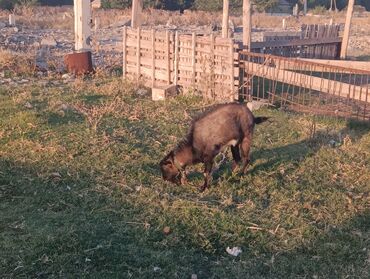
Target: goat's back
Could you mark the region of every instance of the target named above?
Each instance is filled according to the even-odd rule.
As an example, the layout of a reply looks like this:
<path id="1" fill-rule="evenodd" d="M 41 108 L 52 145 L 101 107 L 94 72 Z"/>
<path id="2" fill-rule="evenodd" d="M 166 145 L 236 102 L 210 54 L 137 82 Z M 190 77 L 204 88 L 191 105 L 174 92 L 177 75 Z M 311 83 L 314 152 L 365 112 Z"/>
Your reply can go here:
<path id="1" fill-rule="evenodd" d="M 194 121 L 191 129 L 193 144 L 194 148 L 200 151 L 210 150 L 214 148 L 214 146 L 221 146 L 226 145 L 234 140 L 241 140 L 247 133 L 251 133 L 253 131 L 254 123 L 254 117 L 248 108 L 245 105 L 234 103 L 217 106 L 202 115 Z"/>

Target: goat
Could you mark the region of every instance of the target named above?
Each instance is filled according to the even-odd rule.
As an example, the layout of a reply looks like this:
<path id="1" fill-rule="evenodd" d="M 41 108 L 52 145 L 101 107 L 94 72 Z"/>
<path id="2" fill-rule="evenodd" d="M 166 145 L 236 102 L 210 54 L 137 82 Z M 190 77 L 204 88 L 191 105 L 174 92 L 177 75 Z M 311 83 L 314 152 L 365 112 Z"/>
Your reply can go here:
<path id="1" fill-rule="evenodd" d="M 160 167 L 163 179 L 178 184 L 185 184 L 186 178 L 184 171 L 187 166 L 199 163 L 204 163 L 204 184 L 198 189 L 202 192 L 209 186 L 214 159 L 221 151 L 230 146 L 234 162 L 232 166 L 233 171 L 242 162 L 241 171 L 244 174 L 250 161 L 249 155 L 252 142 L 253 131 L 255 124 L 259 124 L 267 120 L 267 117 L 254 117 L 250 110 L 244 104 L 234 103 L 229 103 L 215 106 L 206 112 L 194 119 L 187 135 L 183 140 L 160 161 Z"/>

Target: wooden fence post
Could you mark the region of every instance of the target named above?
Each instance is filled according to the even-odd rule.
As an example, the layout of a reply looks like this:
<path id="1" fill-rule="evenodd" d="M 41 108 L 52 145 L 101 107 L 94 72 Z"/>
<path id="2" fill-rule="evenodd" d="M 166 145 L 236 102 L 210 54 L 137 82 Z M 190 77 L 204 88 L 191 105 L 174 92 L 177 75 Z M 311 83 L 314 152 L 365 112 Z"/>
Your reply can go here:
<path id="1" fill-rule="evenodd" d="M 74 17 L 75 39 L 75 51 L 84 50 L 90 50 L 90 38 L 91 34 L 90 21 L 91 17 L 90 0 L 74 0 Z"/>
<path id="2" fill-rule="evenodd" d="M 346 21 L 343 36 L 343 38 L 341 50 L 341 56 L 340 54 L 341 59 L 346 59 L 347 55 L 347 51 L 348 47 L 349 39 L 351 24 L 353 13 L 353 11 L 355 0 L 350 0 L 348 1 L 347 12 Z"/>
<path id="3" fill-rule="evenodd" d="M 9 14 L 9 25 L 11 26 L 15 26 L 15 15 L 13 14 Z"/>
<path id="4" fill-rule="evenodd" d="M 143 1 L 141 0 L 133 0 L 132 3 L 132 10 L 131 23 L 131 27 L 133 28 L 137 28 L 141 26 L 141 17 L 143 5 Z"/>
<path id="5" fill-rule="evenodd" d="M 137 40 L 136 51 L 136 55 L 137 73 L 137 78 L 140 78 L 141 70 L 141 61 L 140 57 L 141 39 L 141 27 L 137 28 Z"/>
<path id="6" fill-rule="evenodd" d="M 123 66 L 122 73 L 123 71 L 123 76 L 124 80 L 126 78 L 127 64 L 127 32 L 127 28 L 128 27 L 124 26 L 123 31 Z"/>
<path id="7" fill-rule="evenodd" d="M 224 38 L 228 38 L 229 30 L 229 0 L 223 0 L 223 10 L 222 27 L 222 37 Z"/>
<path id="8" fill-rule="evenodd" d="M 249 51 L 250 51 L 251 47 L 251 33 L 252 29 L 251 10 L 251 4 L 250 0 L 243 0 L 243 44 L 245 48 Z"/>

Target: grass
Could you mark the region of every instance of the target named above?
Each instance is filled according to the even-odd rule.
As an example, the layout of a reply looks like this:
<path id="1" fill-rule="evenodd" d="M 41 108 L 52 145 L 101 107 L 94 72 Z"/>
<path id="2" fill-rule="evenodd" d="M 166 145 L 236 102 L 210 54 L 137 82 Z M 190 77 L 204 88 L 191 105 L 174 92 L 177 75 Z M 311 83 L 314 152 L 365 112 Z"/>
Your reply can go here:
<path id="1" fill-rule="evenodd" d="M 52 278 L 56 277 L 119 278 L 190 278 L 193 273 L 200 278 L 368 278 L 370 269 L 370 130 L 369 124 L 265 109 L 255 114 L 271 116 L 272 122 L 257 126 L 254 139 L 251 166 L 245 176 L 231 175 L 229 160 L 215 173 L 212 188 L 201 194 L 196 191 L 203 177 L 195 172 L 202 168 L 196 165 L 187 186 L 176 186 L 162 181 L 158 168 L 158 162 L 185 133 L 191 118 L 207 104 L 194 97 L 179 97 L 163 102 L 151 102 L 149 96 L 136 95 L 136 86 L 113 79 L 97 79 L 93 81 L 78 81 L 68 86 L 32 85 L 0 88 L 0 273 L 3 278 Z M 229 256 L 225 250 L 229 247 L 239 246 L 244 251 L 237 257 Z M 169 234 L 162 232 L 165 227 L 171 228 Z"/>

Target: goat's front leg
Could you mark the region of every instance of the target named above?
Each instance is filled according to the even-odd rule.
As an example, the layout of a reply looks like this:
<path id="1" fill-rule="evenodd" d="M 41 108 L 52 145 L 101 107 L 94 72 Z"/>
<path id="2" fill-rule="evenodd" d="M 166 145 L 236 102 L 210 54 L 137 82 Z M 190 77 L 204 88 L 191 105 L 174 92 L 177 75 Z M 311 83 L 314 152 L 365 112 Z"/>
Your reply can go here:
<path id="1" fill-rule="evenodd" d="M 211 160 L 209 160 L 205 161 L 204 180 L 204 184 L 199 189 L 200 192 L 202 192 L 209 186 L 212 176 L 213 159 Z"/>
<path id="2" fill-rule="evenodd" d="M 188 172 L 184 169 L 181 174 L 181 178 L 180 181 L 181 185 L 184 185 L 188 183 L 187 178 L 187 176 Z"/>

